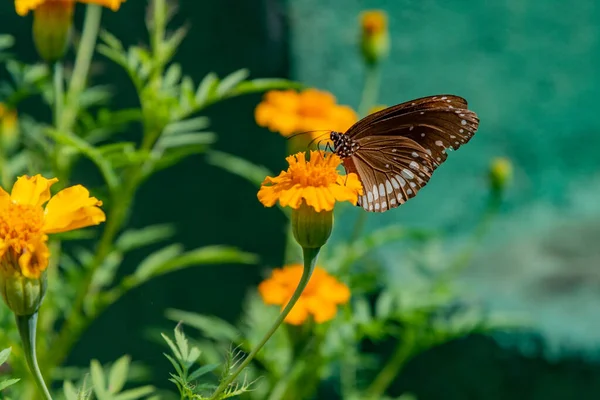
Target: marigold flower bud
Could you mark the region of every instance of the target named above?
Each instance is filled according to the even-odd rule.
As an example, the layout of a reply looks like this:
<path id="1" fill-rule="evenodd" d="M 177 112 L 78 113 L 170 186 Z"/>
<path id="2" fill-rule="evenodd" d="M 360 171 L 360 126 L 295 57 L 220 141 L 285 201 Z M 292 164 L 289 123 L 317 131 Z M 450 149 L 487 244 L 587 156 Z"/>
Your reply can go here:
<path id="1" fill-rule="evenodd" d="M 48 1 L 38 6 L 34 11 L 33 33 L 34 43 L 39 54 L 46 62 L 55 62 L 63 57 L 68 47 L 73 16 L 74 3 L 70 1 Z"/>
<path id="2" fill-rule="evenodd" d="M 331 234 L 333 223 L 333 210 L 317 212 L 313 207 L 303 202 L 297 209 L 293 209 L 292 214 L 292 230 L 295 238 L 301 247 L 306 248 L 320 248 L 326 243 Z"/>
<path id="3" fill-rule="evenodd" d="M 512 178 L 512 173 L 513 169 L 510 160 L 506 158 L 499 157 L 492 160 L 490 166 L 489 177 L 491 186 L 493 190 L 497 192 L 501 192 L 508 184 Z"/>
<path id="4" fill-rule="evenodd" d="M 3 149 L 11 149 L 17 144 L 18 140 L 18 135 L 19 131 L 18 126 L 18 120 L 16 110 L 9 108 L 5 105 L 0 102 L 0 143 Z"/>
<path id="5" fill-rule="evenodd" d="M 39 278 L 28 278 L 19 273 L 11 273 L 10 270 L 14 268 L 3 265 L 0 268 L 0 290 L 3 298 L 6 304 L 13 312 L 16 316 L 24 316 L 31 315 L 37 312 L 45 296 L 47 285 L 46 272 L 42 273 Z"/>
<path id="6" fill-rule="evenodd" d="M 387 25 L 387 15 L 384 11 L 378 10 L 370 10 L 362 13 L 361 18 L 361 51 L 365 60 L 368 65 L 373 65 L 377 64 L 386 57 L 389 53 L 390 44 L 389 33 Z"/>

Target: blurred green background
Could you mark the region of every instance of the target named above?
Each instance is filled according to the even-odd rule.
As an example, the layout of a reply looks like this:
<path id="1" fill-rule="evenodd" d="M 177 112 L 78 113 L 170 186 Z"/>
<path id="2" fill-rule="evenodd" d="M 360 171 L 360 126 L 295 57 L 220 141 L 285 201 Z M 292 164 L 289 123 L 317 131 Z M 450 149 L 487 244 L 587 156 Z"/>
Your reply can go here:
<path id="1" fill-rule="evenodd" d="M 421 399 L 591 399 L 600 396 L 600 368 L 597 355 L 600 344 L 600 249 L 600 176 L 599 172 L 600 124 L 597 114 L 600 62 L 600 4 L 595 0 L 560 2 L 509 0 L 475 2 L 464 0 L 382 1 L 314 0 L 232 0 L 210 1 L 181 0 L 174 24 L 188 23 L 189 35 L 175 58 L 196 82 L 211 70 L 223 75 L 246 66 L 254 77 L 290 77 L 336 94 L 340 103 L 357 107 L 365 73 L 357 51 L 358 15 L 362 9 L 381 8 L 389 13 L 392 46 L 390 58 L 384 65 L 380 103 L 390 105 L 426 95 L 450 92 L 467 98 L 482 120 L 476 139 L 446 162 L 416 200 L 390 213 L 369 216 L 368 229 L 391 224 L 441 228 L 452 238 L 432 256 L 442 257 L 463 241 L 485 204 L 487 166 L 492 156 L 508 156 L 515 165 L 515 178 L 498 220 L 461 280 L 466 297 L 493 310 L 513 312 L 530 320 L 531 334 L 465 338 L 427 352 L 412 361 L 393 389 L 398 394 L 408 388 Z M 246 291 L 253 289 L 269 267 L 280 266 L 283 253 L 284 218 L 254 201 L 256 189 L 239 178 L 207 164 L 200 157 L 189 159 L 151 179 L 140 191 L 130 225 L 139 227 L 162 222 L 175 222 L 179 232 L 175 239 L 190 248 L 206 244 L 230 244 L 261 255 L 262 267 L 226 266 L 197 268 L 179 272 L 138 288 L 102 315 L 75 349 L 70 362 L 84 365 L 91 357 L 110 362 L 124 353 L 153 366 L 157 373 L 154 384 L 165 387 L 169 366 L 159 344 L 148 338 L 148 326 L 170 331 L 172 324 L 163 317 L 166 308 L 179 308 L 236 320 Z M 228 101 L 206 110 L 219 137 L 217 148 L 265 165 L 276 172 L 284 167 L 285 142 L 279 136 L 254 126 L 253 111 L 258 95 Z M 146 1 L 128 0 L 118 13 L 105 12 L 104 27 L 130 45 L 147 40 L 144 24 Z M 15 16 L 12 1 L 0 2 L 0 30 L 16 36 L 19 59 L 36 61 L 28 20 Z M 135 104 L 135 93 L 125 73 L 99 55 L 96 81 L 114 84 L 117 108 Z M 391 246 L 378 255 L 401 275 L 403 255 Z M 129 272 L 152 249 L 128 258 Z M 41 115 L 33 102 L 26 112 Z M 334 394 L 323 392 L 319 398 L 332 399 Z M 79 178 L 88 179 L 85 167 Z M 355 214 L 344 221 L 353 224 Z"/>

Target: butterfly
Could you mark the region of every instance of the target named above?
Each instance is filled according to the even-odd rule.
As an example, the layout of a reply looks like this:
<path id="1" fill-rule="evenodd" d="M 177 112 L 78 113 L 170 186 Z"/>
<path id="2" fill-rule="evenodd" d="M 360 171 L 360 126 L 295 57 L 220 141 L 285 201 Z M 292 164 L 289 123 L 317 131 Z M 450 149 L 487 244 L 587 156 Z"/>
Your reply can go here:
<path id="1" fill-rule="evenodd" d="M 341 158 L 347 173 L 356 173 L 363 186 L 364 192 L 358 199 L 358 205 L 371 212 L 383 212 L 397 207 L 416 195 L 428 182 L 433 172 L 446 160 L 448 150 L 455 150 L 470 140 L 478 128 L 479 120 L 475 113 L 467 109 L 467 100 L 453 95 L 436 95 L 417 99 L 390 107 L 370 115 L 358 121 L 344 133 L 332 131 L 329 136 L 333 144 L 332 151 Z"/>

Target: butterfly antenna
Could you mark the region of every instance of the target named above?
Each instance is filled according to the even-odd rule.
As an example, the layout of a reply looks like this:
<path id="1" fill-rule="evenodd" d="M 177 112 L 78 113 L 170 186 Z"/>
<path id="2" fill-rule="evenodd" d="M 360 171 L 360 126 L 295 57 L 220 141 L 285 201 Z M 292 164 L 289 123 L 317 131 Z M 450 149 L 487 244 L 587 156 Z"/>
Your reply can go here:
<path id="1" fill-rule="evenodd" d="M 330 130 L 328 131 L 326 131 L 326 133 L 319 135 L 312 140 L 311 141 L 308 145 L 307 147 L 310 148 L 312 144 L 316 141 L 318 141 L 317 144 L 319 147 L 322 140 L 323 141 L 322 137 L 325 135 L 329 135 Z"/>
<path id="2" fill-rule="evenodd" d="M 295 137 L 306 134 L 318 132 L 330 132 L 330 130 L 321 129 L 319 130 L 315 130 L 300 132 L 295 133 L 286 137 L 288 140 Z"/>

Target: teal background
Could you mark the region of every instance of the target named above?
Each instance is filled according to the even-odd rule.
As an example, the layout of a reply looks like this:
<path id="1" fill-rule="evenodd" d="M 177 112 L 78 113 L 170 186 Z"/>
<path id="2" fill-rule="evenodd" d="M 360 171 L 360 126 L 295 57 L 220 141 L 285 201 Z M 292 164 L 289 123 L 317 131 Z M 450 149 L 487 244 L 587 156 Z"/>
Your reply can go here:
<path id="1" fill-rule="evenodd" d="M 396 211 L 369 216 L 369 229 L 394 224 L 443 228 L 452 238 L 448 248 L 439 248 L 439 258 L 454 250 L 470 230 L 485 201 L 485 185 L 488 163 L 493 156 L 506 156 L 514 162 L 515 176 L 501 215 L 462 280 L 464 293 L 496 310 L 508 311 L 526 319 L 546 338 L 545 356 L 554 358 L 570 352 L 595 354 L 600 344 L 600 320 L 597 310 L 600 298 L 600 254 L 597 244 L 600 237 L 600 156 L 600 125 L 597 102 L 600 91 L 600 3 L 594 0 L 559 2 L 510 0 L 474 2 L 465 0 L 385 1 L 303 0 L 289 2 L 293 77 L 335 93 L 341 103 L 358 106 L 365 72 L 358 50 L 358 15 L 364 9 L 379 8 L 388 12 L 391 43 L 390 58 L 383 64 L 380 103 L 390 105 L 427 95 L 451 93 L 465 97 L 481 119 L 479 131 L 468 145 L 453 153 L 417 198 Z M 391 268 L 401 268 L 403 253 L 391 248 L 382 253 Z"/>
<path id="2" fill-rule="evenodd" d="M 600 182 L 598 149 L 600 144 L 597 100 L 600 93 L 600 4 L 595 0 L 563 2 L 504 0 L 476 2 L 463 0 L 386 1 L 294 0 L 284 4 L 274 0 L 243 0 L 201 1 L 182 0 L 174 24 L 187 22 L 191 30 L 176 58 L 197 83 L 210 70 L 222 75 L 247 66 L 255 77 L 290 76 L 307 84 L 332 91 L 341 103 L 357 107 L 365 73 L 357 49 L 358 13 L 365 8 L 383 8 L 389 13 L 392 39 L 391 55 L 384 65 L 380 103 L 391 105 L 430 94 L 453 93 L 466 97 L 481 119 L 481 128 L 470 144 L 449 157 L 417 199 L 394 211 L 368 217 L 368 230 L 391 224 L 442 228 L 452 240 L 432 256 L 442 258 L 462 243 L 485 206 L 487 165 L 492 156 L 507 156 L 515 163 L 515 177 L 501 215 L 460 282 L 467 298 L 496 310 L 513 312 L 531 321 L 531 335 L 511 335 L 494 338 L 470 337 L 436 348 L 414 359 L 392 389 L 393 395 L 411 389 L 422 399 L 591 399 L 599 396 L 600 371 L 596 356 L 600 343 L 600 249 Z M 236 320 L 246 291 L 253 289 L 266 269 L 282 263 L 284 220 L 279 213 L 264 209 L 255 199 L 255 187 L 194 157 L 157 175 L 141 189 L 130 225 L 135 228 L 174 220 L 179 230 L 176 239 L 189 248 L 209 244 L 230 244 L 261 255 L 262 267 L 234 266 L 205 267 L 178 272 L 133 291 L 99 318 L 75 349 L 69 362 L 85 366 L 91 357 L 107 363 L 126 352 L 156 370 L 153 384 L 167 387 L 168 364 L 160 346 L 147 337 L 148 326 L 170 331 L 172 324 L 164 318 L 164 309 L 173 307 Z M 261 97 L 250 96 L 225 102 L 206 111 L 220 137 L 217 148 L 265 165 L 278 172 L 283 166 L 285 143 L 279 136 L 255 127 L 252 110 Z M 147 40 L 143 18 L 147 2 L 129 0 L 118 13 L 105 12 L 104 27 L 131 45 Z M 15 17 L 12 2 L 0 2 L 0 30 L 15 35 L 20 59 L 36 61 L 30 35 L 30 20 Z M 136 95 L 124 72 L 100 57 L 104 74 L 93 81 L 115 85 L 116 107 L 136 105 Z M 379 253 L 391 269 L 401 274 L 404 253 L 390 246 Z M 127 258 L 125 271 L 131 271 L 151 248 Z M 31 103 L 24 111 L 47 118 L 46 111 Z M 354 223 L 355 212 L 351 217 L 335 226 L 340 233 Z M 319 398 L 335 398 L 326 386 Z M 88 175 L 85 169 L 77 179 L 85 184 Z M 126 137 L 140 137 L 134 129 Z M 77 9 L 79 27 L 82 8 Z"/>

